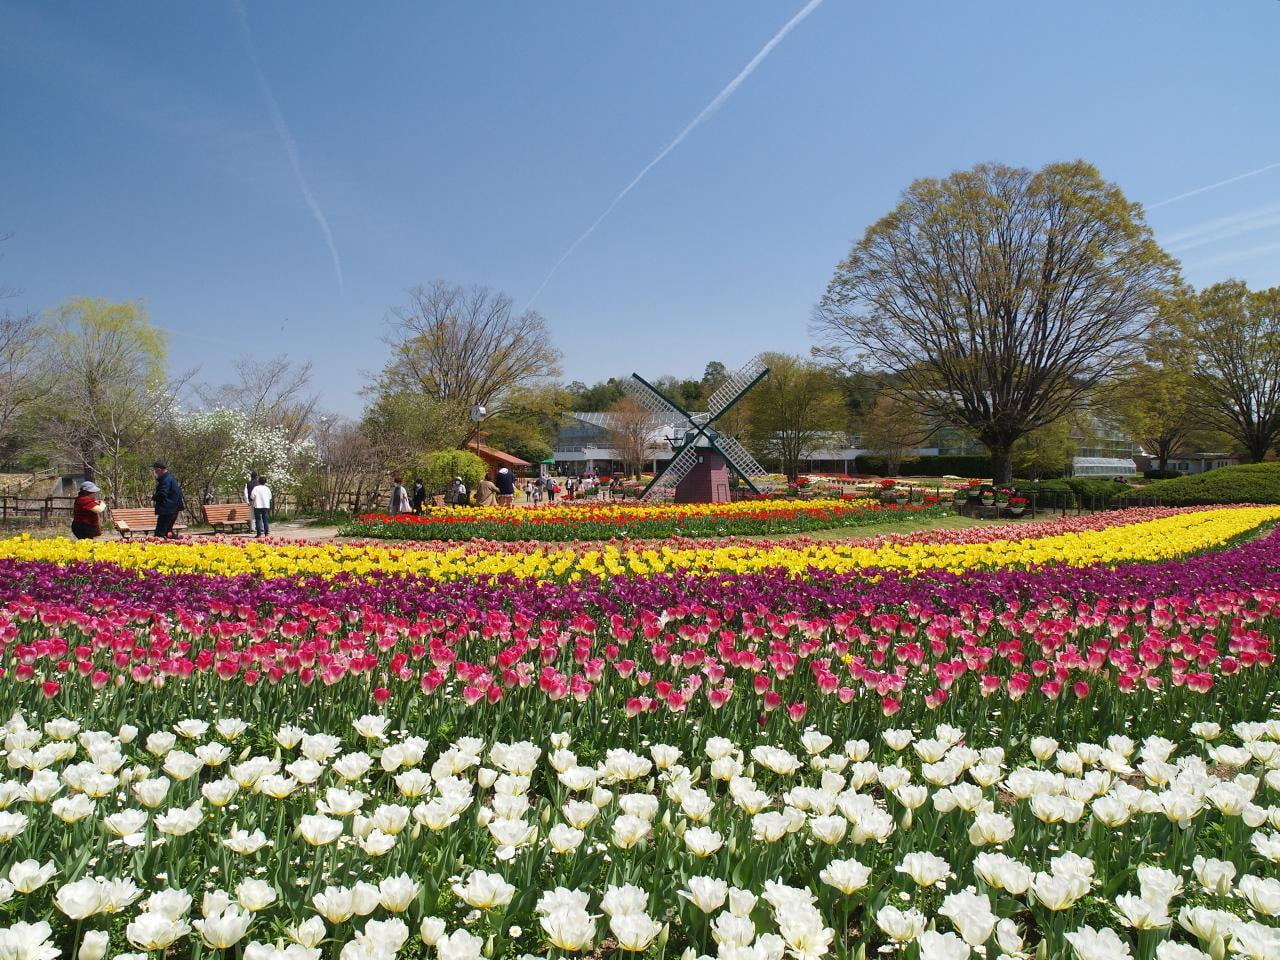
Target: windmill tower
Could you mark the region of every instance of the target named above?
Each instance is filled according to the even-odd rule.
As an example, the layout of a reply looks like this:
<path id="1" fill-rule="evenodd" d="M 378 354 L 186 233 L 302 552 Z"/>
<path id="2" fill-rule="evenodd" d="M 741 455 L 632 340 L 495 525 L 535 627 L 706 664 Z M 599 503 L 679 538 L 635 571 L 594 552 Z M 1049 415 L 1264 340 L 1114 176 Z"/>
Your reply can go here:
<path id="1" fill-rule="evenodd" d="M 729 500 L 729 471 L 736 473 L 754 493 L 765 493 L 772 487 L 765 470 L 735 438 L 716 429 L 715 424 L 770 372 L 757 355 L 712 394 L 707 413 L 689 413 L 667 398 L 651 384 L 635 373 L 622 386 L 658 420 L 676 425 L 676 435 L 668 438 L 674 454 L 640 495 L 643 499 L 653 500 L 669 497 L 680 503 L 724 502 Z"/>

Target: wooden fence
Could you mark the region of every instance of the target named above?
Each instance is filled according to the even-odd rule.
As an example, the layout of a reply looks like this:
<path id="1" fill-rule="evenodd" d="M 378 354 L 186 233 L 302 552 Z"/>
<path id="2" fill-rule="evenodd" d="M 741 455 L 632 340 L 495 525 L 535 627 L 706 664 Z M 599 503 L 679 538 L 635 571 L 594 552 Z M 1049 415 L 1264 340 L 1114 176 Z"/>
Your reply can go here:
<path id="1" fill-rule="evenodd" d="M 54 496 L 43 498 L 35 498 L 12 495 L 0 495 L 0 523 L 14 523 L 26 525 L 47 526 L 57 523 L 71 524 L 75 498 L 68 496 Z"/>

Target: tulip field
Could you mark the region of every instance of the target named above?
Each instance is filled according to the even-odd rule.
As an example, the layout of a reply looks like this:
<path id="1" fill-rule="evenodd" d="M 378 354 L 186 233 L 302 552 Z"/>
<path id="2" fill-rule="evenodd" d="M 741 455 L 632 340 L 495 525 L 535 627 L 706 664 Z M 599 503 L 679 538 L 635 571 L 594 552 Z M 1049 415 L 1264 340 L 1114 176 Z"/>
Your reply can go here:
<path id="1" fill-rule="evenodd" d="M 805 532 L 863 526 L 906 517 L 921 519 L 946 515 L 950 506 L 931 494 L 899 505 L 866 498 L 845 498 L 805 500 L 763 499 L 714 504 L 648 504 L 605 501 L 572 501 L 531 510 L 494 507 L 434 507 L 423 515 L 364 514 L 343 529 L 351 536 L 411 540 L 462 540 L 479 538 L 496 541 L 550 541 L 669 538 L 675 536 L 734 536 Z"/>
<path id="2" fill-rule="evenodd" d="M 1280 529 L 1280 507 L 1134 509 L 1037 523 L 919 531 L 848 540 L 739 540 L 694 526 L 679 538 L 547 543 L 555 537 L 458 542 L 0 539 L 0 960 L 233 957 L 248 960 L 492 960 L 623 955 L 676 960 L 860 960 L 1280 958 Z"/>

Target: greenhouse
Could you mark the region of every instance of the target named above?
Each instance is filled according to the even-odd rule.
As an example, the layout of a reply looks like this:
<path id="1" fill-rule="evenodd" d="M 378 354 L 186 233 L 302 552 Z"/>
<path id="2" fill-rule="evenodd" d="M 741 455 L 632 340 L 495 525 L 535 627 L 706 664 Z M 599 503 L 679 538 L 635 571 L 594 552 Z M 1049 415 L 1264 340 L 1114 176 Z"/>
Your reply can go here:
<path id="1" fill-rule="evenodd" d="M 1138 471 L 1135 461 L 1130 458 L 1073 457 L 1071 471 L 1072 475 L 1078 477 L 1129 477 L 1136 476 Z"/>

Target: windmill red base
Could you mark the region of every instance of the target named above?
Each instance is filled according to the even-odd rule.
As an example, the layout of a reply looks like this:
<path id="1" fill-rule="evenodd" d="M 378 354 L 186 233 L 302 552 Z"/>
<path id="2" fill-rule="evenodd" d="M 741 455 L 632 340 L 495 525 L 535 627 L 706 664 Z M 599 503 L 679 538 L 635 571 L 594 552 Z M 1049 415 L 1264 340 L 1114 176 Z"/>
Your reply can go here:
<path id="1" fill-rule="evenodd" d="M 710 450 L 701 450 L 698 455 L 700 460 L 677 485 L 674 492 L 674 501 L 678 503 L 714 503 L 730 501 L 729 482 L 729 469 L 725 458 L 717 452 Z"/>

